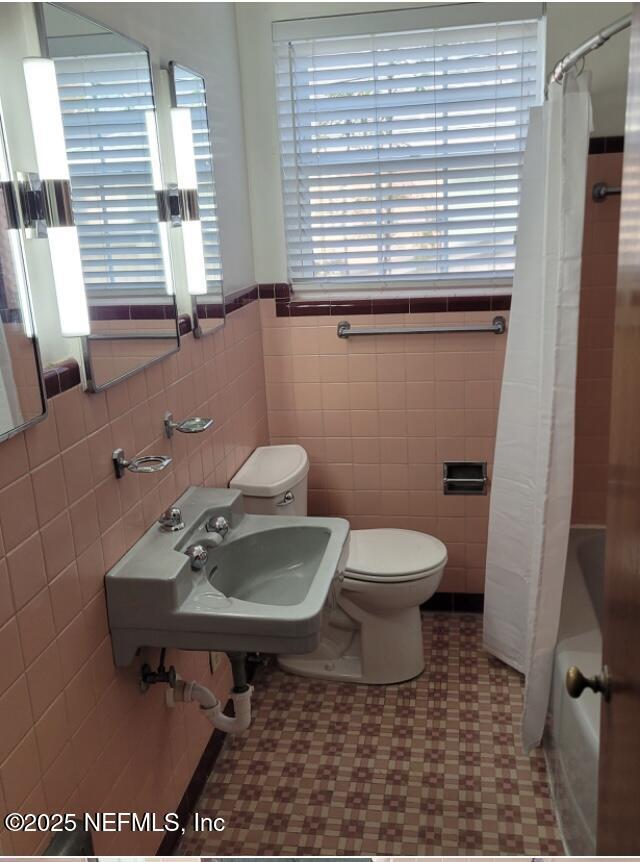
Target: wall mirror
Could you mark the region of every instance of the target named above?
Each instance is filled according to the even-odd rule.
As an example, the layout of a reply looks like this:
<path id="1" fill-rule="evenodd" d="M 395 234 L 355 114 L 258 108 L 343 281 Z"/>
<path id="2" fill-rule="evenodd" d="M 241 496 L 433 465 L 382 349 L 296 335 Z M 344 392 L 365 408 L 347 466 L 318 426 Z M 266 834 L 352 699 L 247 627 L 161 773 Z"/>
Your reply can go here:
<path id="1" fill-rule="evenodd" d="M 143 45 L 55 4 L 38 4 L 43 51 L 54 61 L 71 183 L 72 205 L 79 238 L 81 260 L 90 317 L 90 335 L 82 340 L 88 389 L 101 390 L 180 348 L 168 236 L 168 221 L 159 219 L 163 194 L 152 76 L 148 50 Z"/>
<path id="2" fill-rule="evenodd" d="M 197 204 L 190 220 L 187 206 L 183 208 L 182 225 L 185 255 L 186 281 L 192 296 L 192 313 L 194 320 L 194 333 L 198 336 L 213 332 L 224 324 L 224 308 L 223 285 L 212 151 L 207 109 L 206 87 L 204 77 L 190 69 L 172 61 L 168 69 L 172 104 L 172 122 L 177 176 L 182 195 L 194 184 L 197 195 Z M 195 270 L 197 256 L 202 254 L 198 242 L 204 254 L 204 270 L 199 281 Z"/>
<path id="3" fill-rule="evenodd" d="M 12 178 L 6 146 L 2 116 L 0 111 L 0 322 L 0 441 L 12 436 L 46 415 L 46 400 L 43 384 L 41 366 L 28 289 L 27 275 L 19 226 L 16 190 Z"/>

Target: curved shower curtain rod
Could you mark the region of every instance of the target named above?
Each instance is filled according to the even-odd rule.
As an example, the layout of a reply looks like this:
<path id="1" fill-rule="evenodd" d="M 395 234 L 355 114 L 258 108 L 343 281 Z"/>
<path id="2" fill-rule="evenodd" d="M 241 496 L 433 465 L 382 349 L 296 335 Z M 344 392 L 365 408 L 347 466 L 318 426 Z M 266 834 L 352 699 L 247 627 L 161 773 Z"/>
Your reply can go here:
<path id="1" fill-rule="evenodd" d="M 560 83 L 567 71 L 571 68 L 581 59 L 589 53 L 605 44 L 611 37 L 617 34 L 631 25 L 632 16 L 630 14 L 615 21 L 606 27 L 603 28 L 579 46 L 567 54 L 556 63 L 547 83 L 547 88 L 553 83 Z"/>

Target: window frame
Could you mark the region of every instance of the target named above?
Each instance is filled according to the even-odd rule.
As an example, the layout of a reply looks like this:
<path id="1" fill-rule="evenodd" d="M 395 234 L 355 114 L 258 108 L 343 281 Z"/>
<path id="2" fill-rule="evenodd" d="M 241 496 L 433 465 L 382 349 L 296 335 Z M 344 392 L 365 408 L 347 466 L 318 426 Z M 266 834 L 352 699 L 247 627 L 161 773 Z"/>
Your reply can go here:
<path id="1" fill-rule="evenodd" d="M 532 107 L 542 104 L 544 97 L 546 46 L 546 13 L 542 3 L 520 3 L 514 8 L 509 4 L 484 3 L 471 5 L 461 4 L 445 7 L 422 7 L 418 9 L 393 10 L 309 19 L 274 21 L 272 27 L 274 69 L 278 75 L 278 48 L 284 41 L 338 38 L 349 36 L 390 35 L 412 30 L 425 31 L 510 22 L 537 22 L 536 37 L 536 93 Z M 352 278 L 318 276 L 312 279 L 297 278 L 292 273 L 290 243 L 292 233 L 287 225 L 284 166 L 285 151 L 283 145 L 280 111 L 276 86 L 276 105 L 278 143 L 288 278 L 296 295 L 311 300 L 405 297 L 414 296 L 464 296 L 511 295 L 513 280 L 513 269 L 502 278 L 490 272 L 486 277 L 476 273 L 445 278 L 430 277 L 400 278 L 391 276 Z M 521 159 L 526 149 L 523 142 Z"/>

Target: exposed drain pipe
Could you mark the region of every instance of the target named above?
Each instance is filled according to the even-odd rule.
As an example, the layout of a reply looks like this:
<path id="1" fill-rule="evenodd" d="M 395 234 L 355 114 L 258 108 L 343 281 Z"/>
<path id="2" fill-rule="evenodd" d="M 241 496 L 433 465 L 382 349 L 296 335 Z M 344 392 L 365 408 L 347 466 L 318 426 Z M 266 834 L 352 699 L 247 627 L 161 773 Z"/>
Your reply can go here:
<path id="1" fill-rule="evenodd" d="M 238 692 L 232 689 L 230 696 L 234 705 L 234 717 L 224 715 L 221 703 L 211 690 L 194 681 L 187 682 L 181 679 L 177 679 L 174 691 L 174 699 L 185 703 L 194 702 L 198 703 L 205 715 L 213 726 L 227 733 L 236 734 L 247 730 L 251 722 L 251 697 L 253 690 L 253 686 L 247 686 L 244 691 Z"/>
<path id="2" fill-rule="evenodd" d="M 211 690 L 194 681 L 186 682 L 178 677 L 174 689 L 174 699 L 185 703 L 196 702 L 214 727 L 231 734 L 241 733 L 249 728 L 251 721 L 251 699 L 253 688 L 247 683 L 246 670 L 246 654 L 241 652 L 229 652 L 228 657 L 231 664 L 234 685 L 230 693 L 234 706 L 234 717 L 224 715 L 221 703 Z"/>

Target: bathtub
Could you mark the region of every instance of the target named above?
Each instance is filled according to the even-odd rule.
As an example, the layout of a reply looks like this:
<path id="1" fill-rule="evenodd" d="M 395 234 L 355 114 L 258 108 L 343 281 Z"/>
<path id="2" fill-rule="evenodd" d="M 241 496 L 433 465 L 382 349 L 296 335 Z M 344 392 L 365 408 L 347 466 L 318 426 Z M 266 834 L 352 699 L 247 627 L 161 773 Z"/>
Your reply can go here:
<path id="1" fill-rule="evenodd" d="M 602 642 L 601 629 L 603 597 L 605 533 L 604 528 L 573 528 L 570 534 L 558 640 L 555 653 L 549 717 L 544 741 L 545 753 L 559 821 L 568 855 L 592 855 L 595 851 L 601 697 L 587 689 L 578 700 L 570 698 L 565 689 L 565 673 L 571 665 L 577 665 L 585 675 L 591 676 L 602 671 Z"/>

